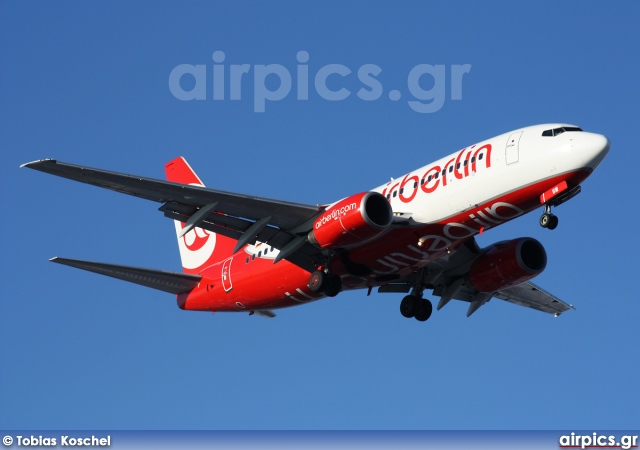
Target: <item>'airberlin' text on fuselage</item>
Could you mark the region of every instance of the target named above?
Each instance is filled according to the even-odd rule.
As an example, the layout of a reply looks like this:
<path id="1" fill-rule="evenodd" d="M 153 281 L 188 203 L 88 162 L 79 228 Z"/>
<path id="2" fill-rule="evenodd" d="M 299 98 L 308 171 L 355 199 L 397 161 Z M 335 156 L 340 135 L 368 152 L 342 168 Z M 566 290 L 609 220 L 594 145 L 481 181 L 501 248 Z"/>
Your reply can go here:
<path id="1" fill-rule="evenodd" d="M 389 182 L 387 186 L 381 193 L 389 199 L 396 196 L 395 193 L 398 188 L 398 198 L 404 203 L 409 203 L 415 198 L 419 190 L 427 194 L 433 193 L 441 186 L 447 186 L 447 176 L 450 182 L 452 175 L 456 179 L 463 179 L 476 172 L 478 164 L 484 159 L 486 168 L 491 168 L 491 144 L 486 144 L 474 151 L 475 145 L 469 148 L 461 150 L 456 157 L 451 159 L 445 163 L 443 167 L 436 165 L 429 167 L 420 179 L 419 174 L 414 172 L 406 175 L 401 182 L 394 183 L 389 189 L 389 185 L 394 181 Z"/>

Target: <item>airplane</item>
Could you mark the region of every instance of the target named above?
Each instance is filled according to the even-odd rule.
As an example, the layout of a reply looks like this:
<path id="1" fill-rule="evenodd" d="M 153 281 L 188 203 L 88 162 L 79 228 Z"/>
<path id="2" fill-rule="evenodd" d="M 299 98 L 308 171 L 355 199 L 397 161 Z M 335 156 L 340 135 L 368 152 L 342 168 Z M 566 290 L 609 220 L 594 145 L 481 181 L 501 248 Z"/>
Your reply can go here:
<path id="1" fill-rule="evenodd" d="M 165 164 L 166 181 L 123 174 L 45 159 L 28 163 L 21 166 L 161 203 L 160 212 L 174 221 L 183 273 L 56 257 L 51 261 L 176 294 L 178 307 L 184 310 L 245 313 L 274 318 L 273 310 L 309 303 L 347 290 L 366 289 L 369 296 L 375 287 L 380 293 L 408 293 L 400 302 L 400 314 L 425 322 L 433 312 L 432 302 L 422 296 L 427 289 L 439 298 L 438 311 L 453 299 L 469 303 L 467 318 L 494 297 L 557 316 L 574 307 L 529 281 L 545 269 L 547 262 L 546 250 L 536 238 L 524 237 L 495 243 L 480 249 L 474 237 L 540 207 L 544 208 L 538 223 L 551 231 L 558 226 L 558 218 L 551 210 L 580 193 L 582 183 L 607 155 L 611 144 L 604 135 L 587 132 L 574 125 L 555 123 L 521 128 L 464 148 L 369 191 L 360 192 L 330 204 L 311 205 L 208 189 L 182 156 Z"/>

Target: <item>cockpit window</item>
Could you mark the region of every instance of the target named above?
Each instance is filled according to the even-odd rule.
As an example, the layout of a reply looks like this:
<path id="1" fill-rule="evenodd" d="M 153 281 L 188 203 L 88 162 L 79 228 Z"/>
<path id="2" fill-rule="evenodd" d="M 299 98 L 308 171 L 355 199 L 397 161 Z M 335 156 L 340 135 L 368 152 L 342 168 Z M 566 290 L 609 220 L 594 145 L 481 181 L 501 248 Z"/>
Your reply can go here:
<path id="1" fill-rule="evenodd" d="M 551 129 L 543 131 L 542 136 L 557 136 L 565 132 L 568 132 L 583 131 L 581 128 L 577 127 L 571 127 L 567 126 L 565 127 L 561 127 L 553 129 Z"/>

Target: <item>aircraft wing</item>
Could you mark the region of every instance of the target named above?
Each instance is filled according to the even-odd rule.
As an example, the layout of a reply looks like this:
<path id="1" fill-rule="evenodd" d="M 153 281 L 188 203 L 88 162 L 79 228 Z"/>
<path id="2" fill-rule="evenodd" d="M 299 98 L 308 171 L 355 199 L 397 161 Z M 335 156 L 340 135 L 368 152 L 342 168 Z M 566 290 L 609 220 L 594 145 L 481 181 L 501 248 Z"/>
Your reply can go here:
<path id="1" fill-rule="evenodd" d="M 318 206 L 283 201 L 210 189 L 203 187 L 186 185 L 167 181 L 113 172 L 60 162 L 53 159 L 47 159 L 26 163 L 21 166 L 62 177 L 150 200 L 162 203 L 172 202 L 197 208 L 217 202 L 216 211 L 233 216 L 255 220 L 271 215 L 270 225 L 285 229 L 290 229 L 315 216 L 320 210 Z"/>
<path id="2" fill-rule="evenodd" d="M 534 309 L 546 313 L 557 315 L 574 308 L 568 304 L 534 284 L 530 282 L 523 282 L 523 283 L 507 288 L 501 290 L 489 295 L 487 299 L 483 299 L 483 303 L 487 302 L 493 297 L 521 306 Z M 452 298 L 473 303 L 478 292 L 465 286 Z M 468 315 L 472 314 L 476 309 L 471 309 Z M 433 293 L 437 295 L 437 290 Z"/>
<path id="3" fill-rule="evenodd" d="M 431 262 L 427 267 L 427 278 L 423 280 L 427 288 L 433 289 L 433 295 L 441 298 L 437 309 L 441 309 L 452 299 L 468 302 L 470 306 L 466 316 L 472 315 L 480 306 L 486 303 L 494 297 L 511 303 L 551 314 L 558 315 L 575 308 L 536 285 L 528 281 L 493 293 L 480 293 L 474 288 L 468 284 L 467 279 L 471 264 L 481 251 L 472 237 L 446 257 Z M 408 293 L 416 281 L 417 272 L 412 275 L 399 279 L 379 287 L 379 293 Z"/>
<path id="4" fill-rule="evenodd" d="M 202 216 L 198 216 L 197 226 L 234 239 L 239 240 L 244 236 L 243 244 L 252 243 L 256 241 L 266 242 L 273 247 L 281 250 L 281 259 L 285 259 L 309 271 L 315 270 L 314 257 L 319 253 L 318 249 L 302 239 L 312 227 L 313 221 L 323 209 L 319 206 L 284 201 L 223 191 L 108 171 L 60 162 L 53 159 L 46 159 L 27 163 L 21 166 L 73 180 L 157 202 L 163 203 L 160 209 L 166 217 L 185 222 L 200 211 Z"/>
<path id="5" fill-rule="evenodd" d="M 61 264 L 108 276 L 177 295 L 191 291 L 200 281 L 202 277 L 198 275 L 187 274 L 174 272 L 112 264 L 56 257 L 53 257 L 50 261 Z"/>

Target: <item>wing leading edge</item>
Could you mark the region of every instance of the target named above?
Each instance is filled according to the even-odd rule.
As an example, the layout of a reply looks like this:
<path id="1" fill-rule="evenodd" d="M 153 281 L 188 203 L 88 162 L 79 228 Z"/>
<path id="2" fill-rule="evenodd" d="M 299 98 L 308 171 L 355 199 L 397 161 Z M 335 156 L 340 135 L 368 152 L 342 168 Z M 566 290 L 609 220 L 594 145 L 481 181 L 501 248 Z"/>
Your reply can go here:
<path id="1" fill-rule="evenodd" d="M 318 214 L 320 210 L 317 206 L 240 194 L 143 177 L 113 172 L 60 162 L 53 159 L 45 159 L 24 164 L 21 166 L 91 185 L 162 203 L 175 203 L 199 208 L 218 201 L 216 211 L 236 217 L 246 218 L 255 221 L 271 215 L 270 225 L 287 230 L 301 224 Z"/>

